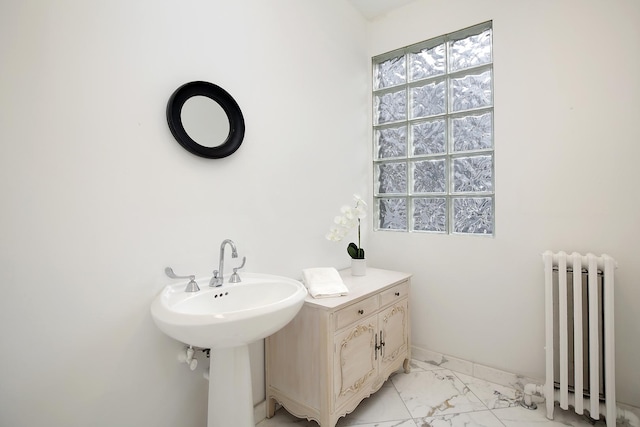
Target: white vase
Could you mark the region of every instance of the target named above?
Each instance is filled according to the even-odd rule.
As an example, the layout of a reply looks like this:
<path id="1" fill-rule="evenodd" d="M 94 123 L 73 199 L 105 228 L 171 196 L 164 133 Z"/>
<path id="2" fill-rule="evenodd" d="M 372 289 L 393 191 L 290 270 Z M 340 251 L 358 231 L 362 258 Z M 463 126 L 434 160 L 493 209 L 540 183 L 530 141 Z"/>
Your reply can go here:
<path id="1" fill-rule="evenodd" d="M 352 259 L 351 262 L 351 275 L 356 276 L 365 276 L 366 274 L 366 259 Z"/>

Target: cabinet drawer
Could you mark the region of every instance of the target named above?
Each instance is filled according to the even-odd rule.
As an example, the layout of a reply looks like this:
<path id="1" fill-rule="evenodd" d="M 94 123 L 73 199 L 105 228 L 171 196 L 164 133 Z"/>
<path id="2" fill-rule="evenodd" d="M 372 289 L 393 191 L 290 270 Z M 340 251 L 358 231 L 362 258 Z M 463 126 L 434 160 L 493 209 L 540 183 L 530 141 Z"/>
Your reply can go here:
<path id="1" fill-rule="evenodd" d="M 364 300 L 346 307 L 335 312 L 335 329 L 338 330 L 349 325 L 374 313 L 379 308 L 378 295 L 374 295 Z"/>
<path id="2" fill-rule="evenodd" d="M 381 299 L 380 303 L 382 307 L 393 302 L 407 297 L 409 292 L 409 284 L 407 280 L 381 293 Z"/>

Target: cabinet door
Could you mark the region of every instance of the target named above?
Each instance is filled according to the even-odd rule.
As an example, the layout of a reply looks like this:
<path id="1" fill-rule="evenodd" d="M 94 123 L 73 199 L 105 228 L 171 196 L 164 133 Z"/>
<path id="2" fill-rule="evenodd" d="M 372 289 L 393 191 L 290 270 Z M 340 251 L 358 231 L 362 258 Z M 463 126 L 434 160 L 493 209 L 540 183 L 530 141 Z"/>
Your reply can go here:
<path id="1" fill-rule="evenodd" d="M 398 359 L 402 358 L 403 361 L 406 356 L 408 345 L 408 303 L 406 299 L 391 306 L 380 313 L 379 317 L 381 334 L 384 345 L 381 350 L 380 367 L 381 372 L 385 377 L 388 369 L 394 370 L 398 368 Z"/>
<path id="2" fill-rule="evenodd" d="M 355 395 L 359 395 L 361 391 L 370 388 L 370 384 L 377 376 L 377 361 L 375 355 L 375 349 L 377 338 L 377 316 L 372 316 L 359 322 L 340 333 L 336 334 L 334 340 L 334 392 L 334 411 Z"/>

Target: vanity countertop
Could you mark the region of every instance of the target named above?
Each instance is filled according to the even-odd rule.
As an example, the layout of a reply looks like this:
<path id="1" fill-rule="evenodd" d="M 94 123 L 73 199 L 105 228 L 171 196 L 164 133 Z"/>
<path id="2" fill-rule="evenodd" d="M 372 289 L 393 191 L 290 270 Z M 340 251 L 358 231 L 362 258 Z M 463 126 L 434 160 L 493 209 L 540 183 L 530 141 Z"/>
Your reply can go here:
<path id="1" fill-rule="evenodd" d="M 408 273 L 372 268 L 368 267 L 365 276 L 351 276 L 351 269 L 347 269 L 339 271 L 342 280 L 349 290 L 349 294 L 345 296 L 321 298 L 313 298 L 310 294 L 305 298 L 305 303 L 323 309 L 332 309 L 345 304 L 356 302 L 372 293 L 385 288 L 389 288 L 401 282 L 409 279 L 412 275 Z"/>

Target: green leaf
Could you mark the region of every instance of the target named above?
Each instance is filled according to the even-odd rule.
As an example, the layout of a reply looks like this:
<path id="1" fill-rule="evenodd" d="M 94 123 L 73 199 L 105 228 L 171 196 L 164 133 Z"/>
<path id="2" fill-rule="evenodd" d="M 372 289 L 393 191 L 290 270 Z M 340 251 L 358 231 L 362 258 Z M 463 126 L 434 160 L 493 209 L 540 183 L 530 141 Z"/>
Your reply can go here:
<path id="1" fill-rule="evenodd" d="M 354 243 L 350 243 L 347 248 L 347 251 L 350 256 L 355 259 L 357 258 L 358 249 L 356 245 Z"/>
<path id="2" fill-rule="evenodd" d="M 355 243 L 349 243 L 348 248 L 347 246 L 347 251 L 351 258 L 356 259 L 364 259 L 365 257 L 365 253 L 364 249 L 360 248 L 359 249 Z"/>

